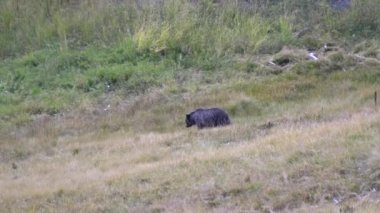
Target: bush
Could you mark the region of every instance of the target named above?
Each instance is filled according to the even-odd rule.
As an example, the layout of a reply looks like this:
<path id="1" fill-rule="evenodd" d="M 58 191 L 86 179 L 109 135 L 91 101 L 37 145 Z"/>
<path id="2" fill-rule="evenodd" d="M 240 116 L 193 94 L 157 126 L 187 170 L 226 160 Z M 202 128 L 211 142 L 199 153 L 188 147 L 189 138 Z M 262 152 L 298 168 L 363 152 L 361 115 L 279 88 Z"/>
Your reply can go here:
<path id="1" fill-rule="evenodd" d="M 358 40 L 365 37 L 379 38 L 380 24 L 380 15 L 378 11 L 380 11 L 380 0 L 353 0 L 351 9 L 341 12 L 336 12 L 332 14 L 326 19 L 328 27 L 328 30 L 334 31 L 347 37 L 354 40 Z"/>

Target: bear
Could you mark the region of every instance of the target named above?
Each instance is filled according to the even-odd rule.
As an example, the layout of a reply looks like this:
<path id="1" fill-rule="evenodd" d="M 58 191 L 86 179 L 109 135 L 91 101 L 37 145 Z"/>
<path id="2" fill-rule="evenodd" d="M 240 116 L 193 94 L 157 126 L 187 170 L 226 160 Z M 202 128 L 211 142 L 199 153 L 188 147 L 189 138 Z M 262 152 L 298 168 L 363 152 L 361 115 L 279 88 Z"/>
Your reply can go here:
<path id="1" fill-rule="evenodd" d="M 224 126 L 231 124 L 231 122 L 227 113 L 223 110 L 219 108 L 214 108 L 206 109 L 200 108 L 188 114 L 186 114 L 186 127 L 190 127 L 194 125 L 197 125 L 198 129 L 202 129 L 207 127 L 211 127 Z"/>

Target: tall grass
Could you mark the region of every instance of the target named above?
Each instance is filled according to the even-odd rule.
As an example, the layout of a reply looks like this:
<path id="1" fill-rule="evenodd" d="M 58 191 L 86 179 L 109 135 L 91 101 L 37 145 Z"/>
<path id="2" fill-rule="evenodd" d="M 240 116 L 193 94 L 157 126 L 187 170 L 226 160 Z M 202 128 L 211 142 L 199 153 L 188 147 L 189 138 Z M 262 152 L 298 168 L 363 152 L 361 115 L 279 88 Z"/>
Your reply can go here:
<path id="1" fill-rule="evenodd" d="M 350 11 L 332 12 L 325 1 L 247 1 L 173 0 L 164 1 L 118 0 L 107 1 L 97 0 L 45 0 L 1 0 L 0 5 L 0 58 L 4 60 L 0 61 L 0 110 L 1 120 L 14 122 L 0 122 L 23 124 L 31 118 L 27 115 L 44 113 L 53 114 L 76 104 L 78 100 L 88 97 L 97 97 L 110 91 L 121 90 L 127 93 L 138 93 L 154 86 L 160 86 L 176 81 L 177 71 L 191 69 L 209 71 L 225 70 L 231 59 L 237 55 L 250 55 L 258 53 L 275 53 L 285 45 L 299 44 L 293 33 L 305 27 L 318 28 L 317 32 L 331 31 L 344 38 L 352 35 L 378 37 L 379 15 L 377 11 L 379 0 L 354 1 Z"/>
<path id="2" fill-rule="evenodd" d="M 363 38 L 375 38 L 379 39 L 380 25 L 380 15 L 378 11 L 380 10 L 380 0 L 365 0 L 361 1 L 357 0 L 353 0 L 351 9 L 346 11 L 335 14 L 330 14 L 327 22 L 328 30 L 335 32 L 339 36 L 344 36 L 354 41 L 363 40 Z"/>
<path id="3" fill-rule="evenodd" d="M 256 47 L 256 44 L 266 37 L 272 41 L 276 40 L 273 35 L 268 36 L 268 32 L 275 34 L 281 33 L 281 19 L 286 21 L 296 28 L 320 28 L 331 31 L 335 29 L 343 35 L 361 34 L 367 36 L 377 36 L 379 29 L 379 0 L 353 1 L 351 9 L 345 11 L 333 12 L 326 1 L 301 1 L 297 0 L 285 1 L 220 1 L 216 3 L 210 0 L 191 1 L 183 0 L 176 1 L 172 0 L 166 1 L 115 0 L 109 1 L 93 0 L 49 1 L 33 0 L 2 0 L 0 6 L 0 58 L 14 56 L 45 48 L 58 48 L 62 50 L 83 48 L 89 45 L 102 45 L 117 44 L 127 38 L 133 38 L 139 50 L 150 50 L 154 52 L 161 52 L 170 50 L 184 54 L 189 52 L 201 55 L 207 53 L 212 53 L 217 56 L 231 52 L 248 52 Z M 276 39 L 282 41 L 280 45 L 286 44 L 288 39 Z"/>
<path id="4" fill-rule="evenodd" d="M 229 28 L 236 33 L 239 29 L 238 24 L 248 16 L 239 13 L 237 6 L 216 7 L 209 1 L 203 1 L 198 5 L 193 4 L 186 1 L 167 1 L 159 3 L 140 1 L 111 1 L 107 3 L 103 1 L 69 1 L 32 1 L 20 0 L 14 1 L 6 0 L 1 2 L 0 14 L 2 29 L 0 36 L 1 57 L 10 56 L 52 46 L 58 46 L 62 49 L 82 47 L 91 44 L 102 44 L 117 43 L 128 37 L 136 38 L 136 43 L 139 50 L 149 47 L 156 51 L 168 48 L 179 50 L 191 38 L 191 44 L 198 43 L 194 51 L 198 51 L 206 43 L 206 47 L 211 47 L 217 40 L 227 42 L 221 38 L 209 34 L 212 32 L 220 34 Z M 200 35 L 201 33 L 212 41 L 211 43 Z M 230 31 L 226 36 L 232 36 Z M 211 25 L 215 29 L 208 29 Z"/>
<path id="5" fill-rule="evenodd" d="M 265 38 L 270 25 L 268 21 L 257 15 L 253 16 L 246 12 L 241 13 L 239 7 L 234 3 L 221 7 L 213 4 L 209 1 L 203 1 L 198 4 L 194 4 L 187 1 L 167 1 L 159 3 L 152 1 L 113 1 L 106 3 L 102 1 L 12 1 L 6 0 L 0 2 L 0 54 L 2 58 L 11 56 L 17 58 L 6 60 L 0 63 L 1 85 L 1 96 L 6 97 L 2 107 L 5 114 L 12 114 L 13 110 L 7 110 L 12 106 L 24 101 L 24 111 L 32 114 L 45 112 L 53 114 L 73 102 L 73 96 L 81 97 L 81 94 L 91 92 L 98 94 L 108 90 L 122 87 L 132 92 L 140 92 L 150 87 L 162 85 L 169 78 L 173 79 L 174 70 L 191 67 L 198 67 L 204 70 L 212 70 L 220 67 L 226 57 L 235 53 L 252 52 L 257 44 Z M 56 100 L 52 97 L 57 95 L 63 98 Z M 24 100 L 19 102 L 11 101 L 11 99 Z"/>

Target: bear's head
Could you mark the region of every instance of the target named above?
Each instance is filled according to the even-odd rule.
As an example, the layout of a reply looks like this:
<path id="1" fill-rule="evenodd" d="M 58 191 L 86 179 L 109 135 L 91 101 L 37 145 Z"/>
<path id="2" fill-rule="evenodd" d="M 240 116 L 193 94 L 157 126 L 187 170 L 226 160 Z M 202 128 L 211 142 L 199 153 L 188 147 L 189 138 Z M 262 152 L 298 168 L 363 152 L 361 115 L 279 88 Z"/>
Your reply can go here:
<path id="1" fill-rule="evenodd" d="M 191 114 L 186 114 L 186 127 L 190 127 L 195 124 L 194 120 L 192 119 Z"/>

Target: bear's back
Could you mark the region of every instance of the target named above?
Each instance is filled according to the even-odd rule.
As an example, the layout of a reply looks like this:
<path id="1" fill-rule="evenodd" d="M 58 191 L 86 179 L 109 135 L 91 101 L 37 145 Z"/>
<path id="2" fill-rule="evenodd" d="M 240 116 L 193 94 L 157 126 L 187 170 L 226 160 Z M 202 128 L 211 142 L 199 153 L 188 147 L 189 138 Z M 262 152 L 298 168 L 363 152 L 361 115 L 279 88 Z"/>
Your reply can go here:
<path id="1" fill-rule="evenodd" d="M 230 124 L 230 120 L 227 113 L 223 110 L 219 108 L 212 108 L 206 109 L 202 108 L 198 108 L 190 114 L 196 125 L 200 128 L 207 127 L 211 127 L 222 126 Z"/>

